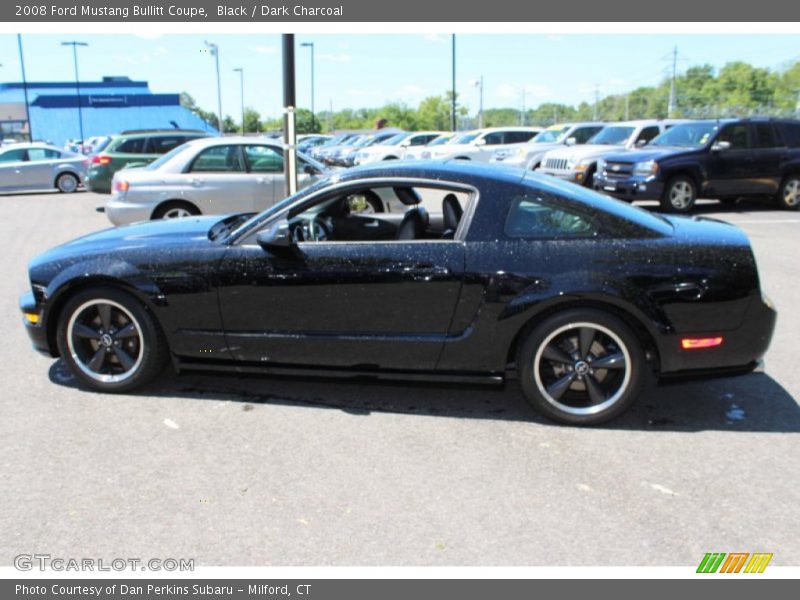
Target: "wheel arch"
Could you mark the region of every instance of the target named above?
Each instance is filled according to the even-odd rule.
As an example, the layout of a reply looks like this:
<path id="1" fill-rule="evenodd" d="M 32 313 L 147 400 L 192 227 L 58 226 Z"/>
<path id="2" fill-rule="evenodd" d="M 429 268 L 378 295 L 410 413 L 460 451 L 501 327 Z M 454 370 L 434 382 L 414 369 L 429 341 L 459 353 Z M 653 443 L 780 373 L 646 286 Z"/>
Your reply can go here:
<path id="1" fill-rule="evenodd" d="M 83 178 L 74 169 L 70 168 L 66 168 L 57 172 L 53 180 L 53 187 L 57 189 L 57 183 L 60 177 L 64 175 L 70 175 L 74 176 L 77 180 L 79 185 L 83 182 Z"/>
<path id="2" fill-rule="evenodd" d="M 190 200 L 183 198 L 169 198 L 171 199 L 164 200 L 158 203 L 152 210 L 150 214 L 150 220 L 154 220 L 156 215 L 160 209 L 169 204 L 181 204 L 189 206 L 195 209 L 198 213 L 202 215 L 203 213 L 202 209 L 194 202 Z"/>
<path id="3" fill-rule="evenodd" d="M 592 309 L 602 311 L 617 317 L 630 326 L 641 343 L 651 370 L 657 375 L 660 370 L 661 360 L 658 346 L 654 334 L 645 324 L 641 316 L 636 314 L 636 311 L 609 300 L 598 298 L 584 298 L 582 299 L 569 299 L 548 304 L 529 316 L 519 328 L 512 339 L 507 352 L 506 364 L 512 364 L 516 362 L 517 352 L 530 331 L 552 315 L 572 309 Z"/>
<path id="4" fill-rule="evenodd" d="M 153 313 L 156 305 L 161 301 L 162 295 L 154 284 L 135 284 L 106 274 L 97 273 L 78 278 L 70 279 L 64 282 L 52 292 L 48 304 L 44 317 L 48 346 L 53 357 L 59 356 L 58 346 L 56 340 L 58 321 L 65 306 L 70 299 L 79 293 L 92 288 L 101 287 L 111 288 L 128 293 L 137 299 L 149 313 Z M 154 318 L 154 322 L 160 327 L 159 320 Z"/>

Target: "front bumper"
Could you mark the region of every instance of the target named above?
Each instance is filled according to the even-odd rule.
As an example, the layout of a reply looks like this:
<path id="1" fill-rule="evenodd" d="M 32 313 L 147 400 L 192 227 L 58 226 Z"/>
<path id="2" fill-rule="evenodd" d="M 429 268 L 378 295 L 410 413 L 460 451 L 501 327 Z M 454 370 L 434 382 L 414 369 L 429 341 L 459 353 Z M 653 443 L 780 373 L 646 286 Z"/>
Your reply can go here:
<path id="1" fill-rule="evenodd" d="M 565 170 L 558 170 L 543 168 L 540 167 L 536 172 L 556 177 L 557 177 L 563 180 L 582 185 L 584 181 L 585 171 Z"/>
<path id="2" fill-rule="evenodd" d="M 50 357 L 56 357 L 57 353 L 54 348 L 51 348 L 48 340 L 46 323 L 44 321 L 44 312 L 43 308 L 37 301 L 32 291 L 24 292 L 20 297 L 19 302 L 20 309 L 23 315 L 23 323 L 30 339 L 34 349 L 43 354 Z"/>
<path id="3" fill-rule="evenodd" d="M 664 186 L 663 182 L 644 176 L 632 176 L 621 178 L 611 178 L 602 173 L 596 173 L 594 179 L 593 186 L 595 190 L 599 191 L 617 198 L 631 202 L 638 200 L 657 200 L 661 198 Z"/>
<path id="4" fill-rule="evenodd" d="M 123 225 L 137 222 L 150 220 L 154 207 L 151 202 L 142 203 L 138 203 L 129 199 L 123 200 L 114 195 L 105 207 L 105 213 L 113 225 Z"/>

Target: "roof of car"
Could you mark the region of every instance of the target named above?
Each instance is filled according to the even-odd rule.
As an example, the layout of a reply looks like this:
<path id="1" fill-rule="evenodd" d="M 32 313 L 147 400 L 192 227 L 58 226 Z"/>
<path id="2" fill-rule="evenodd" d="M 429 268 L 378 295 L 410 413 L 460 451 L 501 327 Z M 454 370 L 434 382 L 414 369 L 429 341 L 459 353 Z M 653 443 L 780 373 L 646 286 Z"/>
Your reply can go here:
<path id="1" fill-rule="evenodd" d="M 517 183 L 521 181 L 525 174 L 524 170 L 467 161 L 452 160 L 410 161 L 398 160 L 358 166 L 342 171 L 335 172 L 333 176 L 342 181 L 361 179 L 389 177 L 405 177 L 422 179 L 462 181 L 465 177 L 500 179 L 512 183 Z"/>

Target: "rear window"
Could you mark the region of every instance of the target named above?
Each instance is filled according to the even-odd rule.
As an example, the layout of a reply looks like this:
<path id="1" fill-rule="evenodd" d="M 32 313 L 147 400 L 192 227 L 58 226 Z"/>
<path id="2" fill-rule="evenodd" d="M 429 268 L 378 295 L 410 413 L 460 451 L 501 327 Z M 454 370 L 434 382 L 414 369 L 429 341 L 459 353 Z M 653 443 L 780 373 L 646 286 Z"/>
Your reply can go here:
<path id="1" fill-rule="evenodd" d="M 756 141 L 756 147 L 762 149 L 775 148 L 777 145 L 773 129 L 771 123 L 755 123 Z"/>
<path id="2" fill-rule="evenodd" d="M 144 153 L 146 138 L 142 137 L 135 138 L 129 138 L 121 140 L 112 151 L 119 153 L 136 154 L 140 154 Z"/>
<path id="3" fill-rule="evenodd" d="M 599 224 L 591 217 L 566 208 L 547 201 L 540 197 L 535 198 L 524 196 L 513 199 L 504 228 L 505 235 L 512 238 L 537 239 L 596 237 L 599 233 Z"/>

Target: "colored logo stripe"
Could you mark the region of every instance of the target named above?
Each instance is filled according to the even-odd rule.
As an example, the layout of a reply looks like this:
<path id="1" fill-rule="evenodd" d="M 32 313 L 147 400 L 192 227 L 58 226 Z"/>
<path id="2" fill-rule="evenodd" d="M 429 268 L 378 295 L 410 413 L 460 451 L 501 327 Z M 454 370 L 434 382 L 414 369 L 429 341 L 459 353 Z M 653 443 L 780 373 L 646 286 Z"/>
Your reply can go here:
<path id="1" fill-rule="evenodd" d="M 773 556 L 773 553 L 754 553 L 744 570 L 745 573 L 763 573 Z"/>
<path id="2" fill-rule="evenodd" d="M 696 573 L 716 573 L 725 556 L 725 553 L 706 553 L 703 559 L 697 569 Z"/>
<path id="3" fill-rule="evenodd" d="M 740 573 L 744 566 L 744 573 L 763 573 L 773 556 L 773 553 L 734 553 L 728 554 L 726 559 L 726 553 L 706 553 L 697 568 L 696 572 L 699 573 Z"/>

